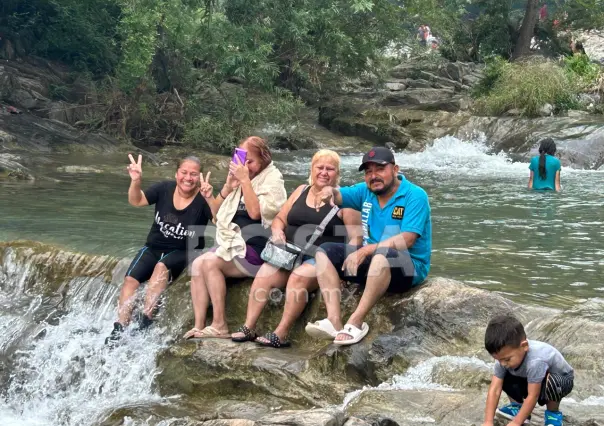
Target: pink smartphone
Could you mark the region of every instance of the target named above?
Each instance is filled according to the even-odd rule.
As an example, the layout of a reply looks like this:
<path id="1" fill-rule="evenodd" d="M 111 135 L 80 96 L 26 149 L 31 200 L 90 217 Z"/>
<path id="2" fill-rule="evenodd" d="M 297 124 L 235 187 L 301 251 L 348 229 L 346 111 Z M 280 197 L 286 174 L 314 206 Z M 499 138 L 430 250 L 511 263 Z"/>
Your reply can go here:
<path id="1" fill-rule="evenodd" d="M 245 164 L 247 156 L 247 150 L 241 149 L 236 147 L 234 153 L 232 157 L 232 162 L 236 164 L 246 165 Z M 239 159 L 239 163 L 237 160 L 235 159 Z"/>

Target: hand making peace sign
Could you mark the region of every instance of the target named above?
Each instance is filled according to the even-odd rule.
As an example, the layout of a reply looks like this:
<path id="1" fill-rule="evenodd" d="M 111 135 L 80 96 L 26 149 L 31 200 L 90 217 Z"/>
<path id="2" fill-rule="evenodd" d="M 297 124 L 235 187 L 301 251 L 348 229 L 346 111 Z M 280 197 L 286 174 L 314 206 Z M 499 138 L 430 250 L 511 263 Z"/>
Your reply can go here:
<path id="1" fill-rule="evenodd" d="M 203 176 L 204 175 L 200 175 L 200 188 L 199 190 L 201 195 L 205 198 L 211 198 L 213 194 L 213 186 L 209 183 L 209 179 L 211 174 L 209 171 L 206 175 L 205 180 Z"/>
<path id="2" fill-rule="evenodd" d="M 138 160 L 136 163 L 135 161 L 132 155 L 133 154 L 128 154 L 129 160 L 130 158 L 130 163 L 127 168 L 128 171 L 132 181 L 136 181 L 141 179 L 142 175 L 142 155 L 138 154 Z"/>

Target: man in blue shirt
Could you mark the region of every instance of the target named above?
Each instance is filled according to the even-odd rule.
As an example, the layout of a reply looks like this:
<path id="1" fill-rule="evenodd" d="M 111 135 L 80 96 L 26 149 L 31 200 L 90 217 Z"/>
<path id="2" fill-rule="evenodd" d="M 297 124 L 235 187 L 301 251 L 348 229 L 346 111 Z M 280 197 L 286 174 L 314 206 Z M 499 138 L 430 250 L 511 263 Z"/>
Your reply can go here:
<path id="1" fill-rule="evenodd" d="M 362 321 L 385 292 L 404 292 L 421 283 L 426 277 L 430 267 L 431 245 L 431 229 L 430 206 L 426 192 L 400 175 L 393 154 L 387 147 L 373 147 L 363 158 L 359 171 L 365 172 L 365 182 L 342 188 L 325 187 L 316 197 L 315 202 L 317 206 L 324 202 L 334 203 L 344 208 L 352 208 L 361 212 L 364 239 L 363 245 L 358 247 L 345 244 L 328 243 L 322 245 L 316 256 L 316 268 L 318 280 L 328 313 L 327 319 L 308 325 L 307 332 L 316 337 L 335 337 L 334 344 L 347 345 L 357 343 L 367 334 L 369 327 Z M 364 289 L 360 302 L 346 324 L 342 323 L 340 305 L 341 295 L 339 278 L 359 283 Z"/>

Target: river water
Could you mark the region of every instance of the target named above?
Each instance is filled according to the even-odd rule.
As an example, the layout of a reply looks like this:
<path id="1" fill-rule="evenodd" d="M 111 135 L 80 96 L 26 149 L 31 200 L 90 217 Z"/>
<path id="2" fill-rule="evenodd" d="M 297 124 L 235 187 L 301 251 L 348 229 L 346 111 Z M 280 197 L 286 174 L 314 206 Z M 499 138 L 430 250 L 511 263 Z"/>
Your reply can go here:
<path id="1" fill-rule="evenodd" d="M 431 275 L 454 278 L 471 285 L 503 293 L 519 303 L 557 307 L 567 307 L 604 298 L 604 251 L 603 172 L 564 168 L 562 172 L 562 193 L 526 191 L 528 172 L 527 163 L 513 163 L 505 154 L 491 155 L 483 140 L 465 141 L 445 136 L 421 153 L 396 155 L 402 171 L 409 179 L 425 188 L 430 197 L 434 233 Z M 27 290 L 19 278 L 27 274 L 9 255 L 4 261 L 4 275 L 0 273 L 0 379 L 6 382 L 0 386 L 0 425 L 91 425 L 99 422 L 114 407 L 163 402 L 153 387 L 156 353 L 169 343 L 164 329 L 153 329 L 150 336 L 133 336 L 129 342 L 108 355 L 102 341 L 114 318 L 118 286 L 105 286 L 99 278 L 79 279 L 71 284 L 61 314 L 45 319 L 45 297 Z M 127 203 L 128 178 L 107 174 L 55 174 L 56 180 L 41 180 L 32 184 L 2 183 L 0 187 L 0 240 L 29 239 L 54 244 L 72 250 L 124 258 L 131 257 L 144 240 L 153 216 L 152 209 L 133 209 Z M 307 177 L 312 152 L 276 153 L 275 160 L 285 175 L 289 189 Z M 351 184 L 362 178 L 357 170 L 361 154 L 344 156 L 342 184 Z M 112 281 L 118 285 L 123 276 L 123 269 L 117 268 Z"/>

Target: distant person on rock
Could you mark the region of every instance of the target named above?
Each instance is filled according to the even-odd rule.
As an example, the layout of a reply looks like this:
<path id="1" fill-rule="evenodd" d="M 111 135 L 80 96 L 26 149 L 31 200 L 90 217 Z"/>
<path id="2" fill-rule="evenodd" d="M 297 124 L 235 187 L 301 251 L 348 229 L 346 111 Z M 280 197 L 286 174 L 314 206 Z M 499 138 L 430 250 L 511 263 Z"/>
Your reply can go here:
<path id="1" fill-rule="evenodd" d="M 561 191 L 560 177 L 561 165 L 560 160 L 554 156 L 556 152 L 556 144 L 552 138 L 546 138 L 541 141 L 539 149 L 539 155 L 532 158 L 529 166 L 530 174 L 528 185 L 528 189 L 543 190 L 550 190 Z"/>
<path id="2" fill-rule="evenodd" d="M 430 28 L 428 25 L 423 24 L 418 27 L 418 29 L 417 36 L 416 36 L 421 46 L 426 46 L 433 41 L 434 37 L 433 39 Z"/>
<path id="3" fill-rule="evenodd" d="M 416 39 L 417 38 L 420 44 L 421 45 L 425 46 L 426 44 L 426 36 L 425 38 L 426 33 L 426 29 L 424 24 L 421 24 L 418 28 L 417 35 Z"/>
<path id="4" fill-rule="evenodd" d="M 560 401 L 572 391 L 574 380 L 574 371 L 558 350 L 549 344 L 534 340 L 528 340 L 522 324 L 512 315 L 501 315 L 492 318 L 487 327 L 485 335 L 485 348 L 495 360 L 494 372 L 488 392 L 483 426 L 493 426 L 495 414 L 509 420 L 508 426 L 518 426 L 529 423 L 533 411 L 537 403 L 547 408 L 544 414 L 544 426 L 563 426 L 563 416 L 559 409 Z M 511 402 L 507 405 L 497 408 L 502 391 L 506 393 Z"/>
<path id="5" fill-rule="evenodd" d="M 547 5 L 544 1 L 540 9 L 539 10 L 539 21 L 543 22 L 547 20 L 548 14 L 548 10 Z"/>
<path id="6" fill-rule="evenodd" d="M 582 42 L 578 41 L 573 41 L 570 46 L 571 48 L 572 53 L 576 56 L 581 55 L 585 55 L 587 58 L 587 54 L 585 50 Z"/>
<path id="7" fill-rule="evenodd" d="M 375 147 L 364 155 L 359 171 L 364 171 L 365 182 L 346 187 L 326 187 L 317 195 L 315 203 L 333 203 L 344 208 L 351 208 L 360 212 L 363 232 L 363 245 L 355 246 L 339 243 L 327 243 L 322 245 L 315 255 L 318 281 L 327 310 L 327 321 L 323 320 L 323 324 L 331 323 L 331 328 L 338 330 L 334 342 L 338 345 L 348 345 L 357 343 L 365 337 L 370 327 L 364 321 L 365 317 L 386 292 L 402 293 L 420 284 L 427 276 L 430 266 L 432 236 L 430 206 L 426 192 L 400 174 L 392 151 L 384 147 Z M 346 323 L 342 322 L 340 304 L 341 300 L 340 279 L 359 283 L 363 288 L 363 294 L 357 307 Z"/>
<path id="8" fill-rule="evenodd" d="M 187 157 L 179 162 L 175 176 L 176 181 L 162 181 L 151 186 L 145 190 L 141 190 L 142 166 L 142 156 L 138 155 L 138 162 L 129 154 L 130 163 L 128 170 L 131 180 L 128 195 L 128 202 L 135 207 L 155 205 L 155 217 L 145 244 L 135 256 L 127 271 L 119 298 L 118 319 L 110 336 L 106 338 L 105 343 L 111 344 L 119 340 L 124 329 L 130 323 L 136 291 L 142 282 L 148 281 L 143 312 L 139 319 L 139 330 L 148 327 L 152 322 L 159 298 L 170 282 L 174 281 L 185 269 L 188 264 L 187 248 L 203 248 L 204 244 L 203 235 L 197 227 L 206 226 L 213 216 L 207 201 L 211 195 L 211 188 L 206 183 L 209 178 L 209 171 L 205 180 L 201 175 L 201 164 L 197 157 Z"/>
<path id="9" fill-rule="evenodd" d="M 325 187 L 338 185 L 340 177 L 340 157 L 336 152 L 324 149 L 319 151 L 312 157 L 308 184 L 301 185 L 294 191 L 273 221 L 271 241 L 276 244 L 292 243 L 301 248 L 305 248 L 310 239 L 317 231 L 317 237 L 301 259 L 301 264 L 292 270 L 277 267 L 267 262 L 262 265 L 255 278 L 250 291 L 245 323 L 231 336 L 233 341 L 239 342 L 254 341 L 260 345 L 280 348 L 291 346 L 286 338 L 291 328 L 306 306 L 310 293 L 318 288 L 314 258 L 315 250 L 324 242 L 334 242 L 360 244 L 362 240 L 360 215 L 358 211 L 350 209 L 334 209 L 329 203 L 321 205 L 318 211 L 315 207 L 315 195 Z M 262 337 L 258 337 L 256 331 L 257 322 L 264 307 L 269 301 L 270 293 L 273 288 L 285 288 L 285 306 L 281 321 L 275 330 Z M 336 332 L 332 330 L 332 339 Z M 323 228 L 318 228 L 325 221 Z"/>
<path id="10" fill-rule="evenodd" d="M 428 25 L 424 25 L 424 38 L 426 41 L 426 42 L 430 40 L 432 37 L 431 30 L 429 26 Z"/>

